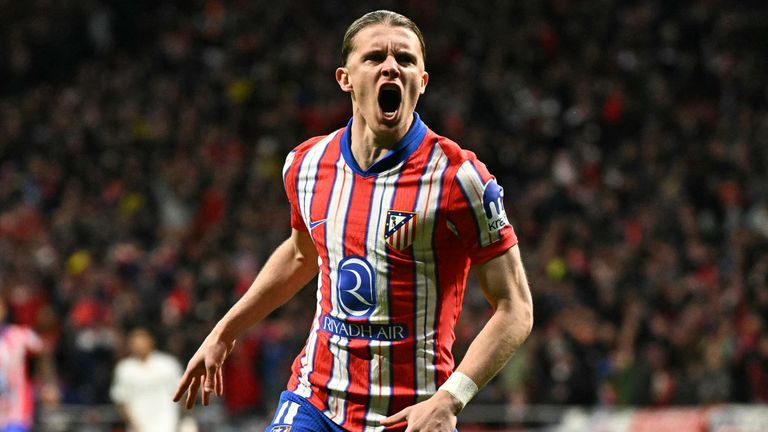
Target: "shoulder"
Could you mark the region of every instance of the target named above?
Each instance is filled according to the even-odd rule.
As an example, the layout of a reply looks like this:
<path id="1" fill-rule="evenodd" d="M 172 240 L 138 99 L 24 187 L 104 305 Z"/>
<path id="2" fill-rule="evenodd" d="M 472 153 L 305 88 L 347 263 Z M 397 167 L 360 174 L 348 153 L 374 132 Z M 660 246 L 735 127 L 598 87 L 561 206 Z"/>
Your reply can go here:
<path id="1" fill-rule="evenodd" d="M 122 376 L 132 373 L 138 366 L 138 362 L 132 357 L 127 357 L 117 362 L 115 369 L 117 375 Z"/>
<path id="2" fill-rule="evenodd" d="M 449 165 L 453 166 L 457 169 L 467 161 L 477 161 L 477 157 L 475 153 L 462 147 L 454 141 L 446 137 L 438 135 L 433 132 L 432 133 L 437 144 L 446 156 L 449 162 Z"/>
<path id="3" fill-rule="evenodd" d="M 326 135 L 322 135 L 313 137 L 306 140 L 297 146 L 293 148 L 289 155 L 302 155 L 313 148 L 318 145 L 323 145 L 331 141 L 343 131 L 343 128 Z"/>
<path id="4" fill-rule="evenodd" d="M 457 183 L 462 190 L 466 190 L 470 186 L 474 189 L 482 191 L 487 183 L 495 178 L 488 170 L 485 164 L 479 160 L 475 153 L 463 147 L 451 139 L 441 136 L 435 134 L 437 144 L 446 156 L 449 162 L 449 168 L 451 174 L 452 186 Z"/>
<path id="5" fill-rule="evenodd" d="M 330 135 L 324 135 L 312 137 L 304 141 L 294 148 L 291 152 L 294 153 L 303 153 L 307 151 L 326 138 L 330 136 Z"/>
<path id="6" fill-rule="evenodd" d="M 170 367 L 175 367 L 179 366 L 178 360 L 173 356 L 167 353 L 158 351 L 152 354 L 153 360 L 155 363 Z"/>
<path id="7" fill-rule="evenodd" d="M 34 349 L 35 345 L 41 344 L 39 337 L 35 331 L 28 327 L 13 324 L 9 324 L 0 332 L 0 336 L 5 336 L 0 339 L 0 343 L 3 339 L 8 343 L 13 343 L 21 347 L 27 347 L 28 350 L 31 345 Z"/>
<path id="8" fill-rule="evenodd" d="M 283 169 L 283 177 L 285 178 L 291 167 L 298 163 L 300 163 L 306 153 L 317 146 L 324 146 L 340 134 L 343 129 L 339 129 L 327 135 L 316 136 L 308 139 L 292 149 L 287 155 Z"/>

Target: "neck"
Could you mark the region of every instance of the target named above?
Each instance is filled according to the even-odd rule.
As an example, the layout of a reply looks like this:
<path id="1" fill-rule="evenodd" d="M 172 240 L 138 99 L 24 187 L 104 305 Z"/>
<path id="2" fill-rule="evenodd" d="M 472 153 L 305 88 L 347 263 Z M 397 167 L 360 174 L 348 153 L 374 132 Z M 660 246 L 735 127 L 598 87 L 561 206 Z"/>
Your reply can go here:
<path id="1" fill-rule="evenodd" d="M 413 121 L 413 114 L 410 115 L 405 125 L 399 126 L 386 134 L 377 134 L 371 129 L 360 112 L 356 108 L 354 111 L 350 138 L 351 140 L 351 150 L 356 162 L 362 170 L 366 170 L 372 165 L 383 158 L 389 150 L 393 149 L 402 139 L 406 134 L 411 126 Z"/>

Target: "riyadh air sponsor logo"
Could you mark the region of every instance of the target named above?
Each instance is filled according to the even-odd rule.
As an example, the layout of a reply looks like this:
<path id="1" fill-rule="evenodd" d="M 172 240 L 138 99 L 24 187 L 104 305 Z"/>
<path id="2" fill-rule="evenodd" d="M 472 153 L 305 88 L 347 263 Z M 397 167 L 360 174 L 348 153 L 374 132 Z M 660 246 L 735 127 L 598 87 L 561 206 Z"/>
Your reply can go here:
<path id="1" fill-rule="evenodd" d="M 408 338 L 408 329 L 405 325 L 397 324 L 374 324 L 370 323 L 345 321 L 334 318 L 328 315 L 323 315 L 321 319 L 321 325 L 323 330 L 331 334 L 348 338 L 359 339 L 385 341 L 399 341 Z"/>
<path id="2" fill-rule="evenodd" d="M 344 313 L 354 318 L 368 318 L 375 308 L 376 303 L 375 278 L 373 268 L 364 258 L 357 256 L 349 256 L 342 259 L 339 264 L 337 288 L 339 305 Z"/>
<path id="3" fill-rule="evenodd" d="M 502 187 L 498 185 L 494 179 L 490 179 L 484 186 L 483 199 L 483 205 L 485 213 L 488 232 L 496 232 L 500 230 L 505 226 L 509 224 L 504 207 L 503 202 L 504 193 Z"/>
<path id="4" fill-rule="evenodd" d="M 404 250 L 412 244 L 415 238 L 415 229 L 418 218 L 416 213 L 403 211 L 388 210 L 386 216 L 385 242 L 391 247 L 397 250 Z"/>

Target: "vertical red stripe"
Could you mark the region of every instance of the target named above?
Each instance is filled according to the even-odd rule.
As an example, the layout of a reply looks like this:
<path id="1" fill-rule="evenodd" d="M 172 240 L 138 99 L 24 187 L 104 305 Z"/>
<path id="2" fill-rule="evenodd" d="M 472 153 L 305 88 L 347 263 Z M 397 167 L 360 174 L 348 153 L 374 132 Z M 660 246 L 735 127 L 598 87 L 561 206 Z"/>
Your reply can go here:
<path id="1" fill-rule="evenodd" d="M 455 247 L 458 239 L 449 229 L 439 229 L 448 225 L 448 211 L 441 211 L 435 224 L 436 228 L 434 239 L 434 251 L 440 285 L 438 293 L 440 297 L 440 311 L 437 316 L 435 341 L 436 340 L 437 385 L 441 385 L 453 371 L 454 361 L 451 348 L 455 339 L 454 328 L 460 313 L 466 280 L 470 264 L 463 247 Z M 439 200 L 442 208 L 450 208 L 451 185 L 458 166 L 451 168 L 444 176 Z M 471 214 L 467 215 L 472 218 Z"/>
<path id="2" fill-rule="evenodd" d="M 348 348 L 348 371 L 350 383 L 345 397 L 346 401 L 345 424 L 355 425 L 364 424 L 365 410 L 370 389 L 370 362 L 371 358 L 368 340 L 350 338 Z M 350 206 L 346 214 L 347 222 L 344 233 L 344 256 L 354 255 L 364 257 L 370 252 L 366 250 L 366 244 L 375 177 L 365 177 L 355 176 L 355 183 L 350 200 Z"/>

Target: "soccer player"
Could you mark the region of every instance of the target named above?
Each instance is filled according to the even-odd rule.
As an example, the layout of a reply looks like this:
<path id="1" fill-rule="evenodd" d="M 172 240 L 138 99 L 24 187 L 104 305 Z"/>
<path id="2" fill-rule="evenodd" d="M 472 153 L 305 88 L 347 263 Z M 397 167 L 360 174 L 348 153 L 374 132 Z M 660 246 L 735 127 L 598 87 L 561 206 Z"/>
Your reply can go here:
<path id="1" fill-rule="evenodd" d="M 335 71 L 340 88 L 351 95 L 353 115 L 347 126 L 330 134 L 308 140 L 289 153 L 284 168 L 284 183 L 291 206 L 292 236 L 276 249 L 245 295 L 220 320 L 191 359 L 173 399 L 179 400 L 187 390 L 186 406 L 193 407 L 200 389 L 203 406 L 209 403 L 211 393 L 221 394 L 223 386 L 221 367 L 239 335 L 282 304 L 319 273 L 316 311 L 306 344 L 294 362 L 287 391 L 283 393 L 268 431 L 408 431 L 449 432 L 455 429 L 457 413 L 497 373 L 532 330 L 532 302 L 514 232 L 507 219 L 503 204 L 503 190 L 473 154 L 427 128 L 414 109 L 428 82 L 422 33 L 410 19 L 389 11 L 375 11 L 362 16 L 348 27 L 342 46 L 343 65 Z M 472 343 L 456 371 L 451 350 L 470 264 L 475 266 L 481 286 L 495 312 Z"/>
<path id="2" fill-rule="evenodd" d="M 43 348 L 43 342 L 34 331 L 26 327 L 6 322 L 7 310 L 5 300 L 0 296 L 0 432 L 25 432 L 31 430 L 34 414 L 34 398 L 32 384 L 29 380 L 27 372 L 27 356 L 39 354 Z"/>

